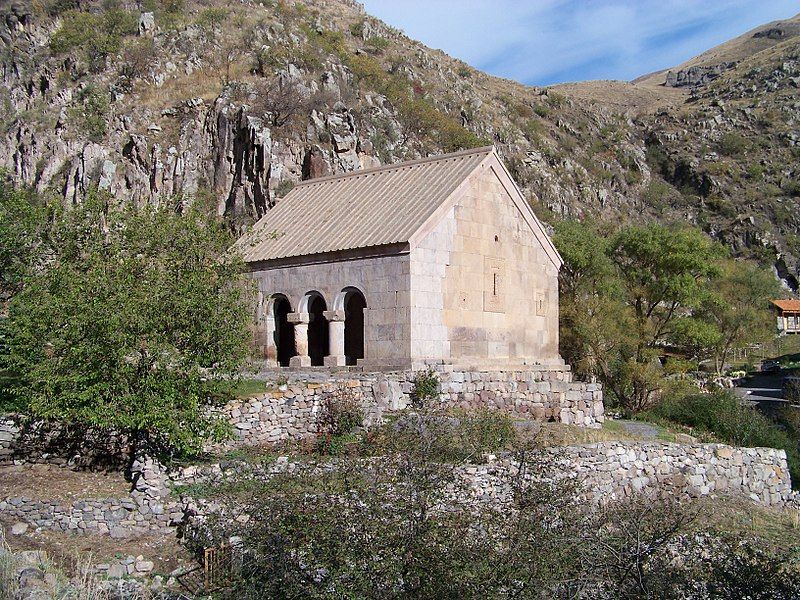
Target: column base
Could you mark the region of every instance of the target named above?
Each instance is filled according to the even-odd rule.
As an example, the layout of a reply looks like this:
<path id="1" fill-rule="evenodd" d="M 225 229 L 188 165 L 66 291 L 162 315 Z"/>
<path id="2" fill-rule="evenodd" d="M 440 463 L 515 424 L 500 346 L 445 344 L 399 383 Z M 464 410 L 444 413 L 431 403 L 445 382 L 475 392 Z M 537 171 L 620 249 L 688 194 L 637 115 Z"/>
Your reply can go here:
<path id="1" fill-rule="evenodd" d="M 332 367 L 339 366 L 346 366 L 346 357 L 344 356 L 329 355 L 324 357 L 324 366 L 328 367 L 328 366 Z"/>
<path id="2" fill-rule="evenodd" d="M 310 356 L 306 355 L 298 355 L 290 358 L 289 365 L 291 367 L 311 367 L 311 360 Z"/>

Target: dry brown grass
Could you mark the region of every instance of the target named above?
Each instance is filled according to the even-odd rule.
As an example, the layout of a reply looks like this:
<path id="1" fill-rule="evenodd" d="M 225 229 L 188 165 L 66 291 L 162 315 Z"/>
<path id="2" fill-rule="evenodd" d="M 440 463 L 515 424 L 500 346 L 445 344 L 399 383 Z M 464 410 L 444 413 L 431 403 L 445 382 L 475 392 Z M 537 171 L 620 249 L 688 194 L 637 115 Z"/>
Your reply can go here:
<path id="1" fill-rule="evenodd" d="M 57 501 L 66 503 L 83 499 L 98 499 L 112 497 L 126 497 L 130 490 L 130 485 L 120 473 L 112 473 L 77 471 L 50 465 L 11 465 L 0 467 L 0 497 L 22 496 L 38 500 Z"/>
<path id="2" fill-rule="evenodd" d="M 800 551 L 800 509 L 785 507 L 767 507 L 756 505 L 745 498 L 730 498 L 707 498 L 697 501 L 701 503 L 703 518 L 707 526 L 717 531 L 747 538 L 758 538 L 776 551 Z"/>
<path id="3" fill-rule="evenodd" d="M 627 434 L 623 431 L 606 427 L 599 429 L 592 429 L 559 423 L 543 423 L 540 430 L 536 435 L 536 442 L 544 447 L 588 444 L 611 441 L 633 441 L 637 438 Z"/>
<path id="4" fill-rule="evenodd" d="M 95 534 L 80 535 L 51 530 L 35 531 L 29 530 L 29 534 L 18 536 L 9 535 L 11 522 L 0 520 L 0 537 L 5 529 L 7 545 L 15 552 L 29 550 L 44 551 L 56 566 L 70 576 L 80 574 L 80 567 L 89 562 L 93 564 L 106 563 L 120 557 L 141 555 L 154 562 L 154 573 L 167 574 L 181 566 L 194 565 L 194 560 L 190 553 L 181 545 L 174 533 L 162 533 L 154 532 L 126 539 L 112 539 L 109 535 Z"/>

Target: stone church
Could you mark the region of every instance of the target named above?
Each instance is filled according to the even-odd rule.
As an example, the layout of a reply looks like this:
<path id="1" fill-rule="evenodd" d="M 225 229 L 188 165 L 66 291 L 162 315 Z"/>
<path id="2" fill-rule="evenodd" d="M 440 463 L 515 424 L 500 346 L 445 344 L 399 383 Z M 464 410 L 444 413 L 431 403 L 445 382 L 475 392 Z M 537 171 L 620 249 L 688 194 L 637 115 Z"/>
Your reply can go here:
<path id="1" fill-rule="evenodd" d="M 485 147 L 307 181 L 298 184 L 236 243 L 259 290 L 255 344 L 272 367 L 356 366 L 368 370 L 408 369 L 433 364 L 449 364 L 462 369 L 523 368 L 534 365 L 553 368 L 565 365 L 558 352 L 558 271 L 563 261 L 493 147 Z"/>

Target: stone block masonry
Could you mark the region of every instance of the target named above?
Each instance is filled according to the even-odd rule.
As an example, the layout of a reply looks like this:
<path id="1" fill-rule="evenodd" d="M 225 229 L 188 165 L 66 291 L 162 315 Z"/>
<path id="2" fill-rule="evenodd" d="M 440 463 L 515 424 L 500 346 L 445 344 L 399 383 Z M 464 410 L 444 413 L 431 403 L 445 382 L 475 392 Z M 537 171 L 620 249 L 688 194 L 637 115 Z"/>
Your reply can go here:
<path id="1" fill-rule="evenodd" d="M 274 390 L 246 400 L 236 400 L 222 409 L 222 413 L 235 426 L 237 443 L 241 445 L 271 444 L 313 436 L 319 432 L 319 420 L 328 397 L 350 394 L 361 403 L 367 416 L 365 425 L 375 424 L 385 415 L 410 406 L 416 372 L 410 371 L 383 373 L 335 373 L 322 374 L 318 371 L 292 373 L 292 380 Z M 441 406 L 471 410 L 486 408 L 504 411 L 512 416 L 540 421 L 551 421 L 595 428 L 600 427 L 604 419 L 601 385 L 574 381 L 571 372 L 564 368 L 555 369 L 542 367 L 518 371 L 474 371 L 442 370 L 438 372 L 440 395 L 434 402 Z"/>

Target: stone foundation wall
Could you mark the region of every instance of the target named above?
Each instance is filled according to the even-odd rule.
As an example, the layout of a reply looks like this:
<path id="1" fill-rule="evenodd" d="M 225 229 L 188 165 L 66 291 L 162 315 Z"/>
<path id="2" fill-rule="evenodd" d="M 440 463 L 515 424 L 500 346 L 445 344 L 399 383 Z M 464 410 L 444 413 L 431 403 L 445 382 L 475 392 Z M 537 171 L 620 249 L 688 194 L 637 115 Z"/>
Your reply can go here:
<path id="1" fill-rule="evenodd" d="M 333 373 L 322 376 L 318 370 L 305 373 L 293 373 L 290 381 L 256 397 L 232 402 L 221 411 L 236 428 L 236 443 L 249 445 L 266 444 L 312 436 L 318 433 L 320 417 L 327 398 L 348 393 L 361 403 L 367 416 L 365 425 L 373 424 L 385 415 L 408 407 L 411 403 L 416 373 L 412 371 L 385 373 Z M 540 421 L 553 421 L 598 428 L 604 420 L 601 384 L 572 381 L 570 370 L 541 368 L 522 371 L 441 371 L 437 373 L 440 380 L 440 395 L 434 402 L 441 406 L 468 409 L 484 408 L 502 410 L 513 416 Z"/>

